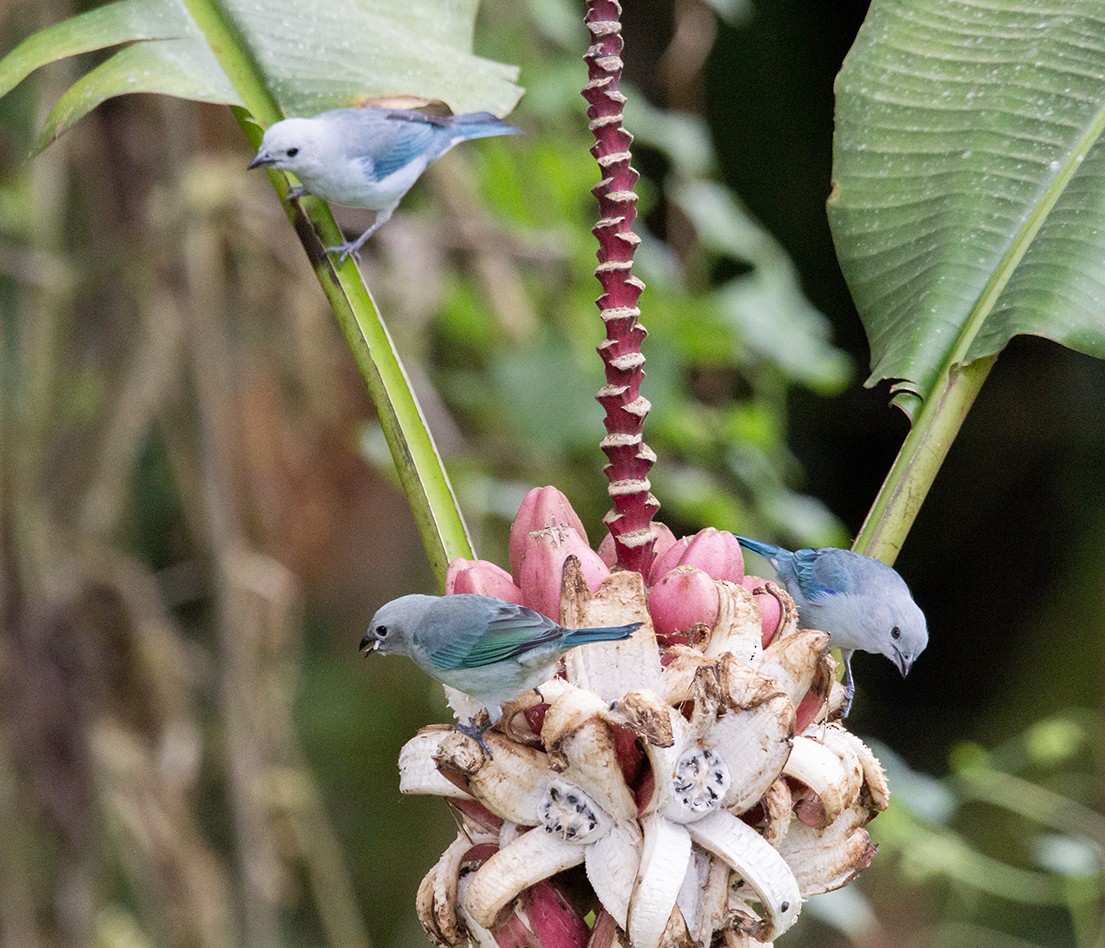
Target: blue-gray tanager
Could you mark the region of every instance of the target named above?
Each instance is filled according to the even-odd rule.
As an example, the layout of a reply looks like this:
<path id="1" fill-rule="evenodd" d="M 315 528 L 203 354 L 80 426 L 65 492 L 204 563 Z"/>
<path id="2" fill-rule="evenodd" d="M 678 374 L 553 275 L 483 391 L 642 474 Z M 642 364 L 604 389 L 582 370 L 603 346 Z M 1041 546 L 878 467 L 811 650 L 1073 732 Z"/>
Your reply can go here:
<path id="1" fill-rule="evenodd" d="M 519 131 L 487 112 L 440 117 L 410 110 L 368 107 L 337 109 L 308 118 L 290 118 L 276 122 L 265 131 L 259 150 L 247 168 L 268 167 L 293 173 L 302 184 L 289 190 L 287 200 L 310 194 L 338 204 L 377 211 L 375 222 L 356 239 L 325 250 L 340 254 L 340 263 L 359 251 L 372 234 L 389 219 L 402 198 L 429 165 L 463 140 L 511 134 Z"/>
<path id="2" fill-rule="evenodd" d="M 851 708 L 855 688 L 851 665 L 852 651 L 859 650 L 884 655 L 894 663 L 904 678 L 929 641 L 925 616 L 913 599 L 906 583 L 893 568 L 875 559 L 838 548 L 801 549 L 794 552 L 740 536 L 735 537 L 742 546 L 766 558 L 776 570 L 779 579 L 795 602 L 802 625 L 830 633 L 833 645 L 841 649 L 845 668 L 845 717 Z"/>
<path id="3" fill-rule="evenodd" d="M 482 734 L 501 719 L 501 705 L 553 678 L 559 659 L 570 649 L 590 643 L 625 639 L 640 627 L 641 622 L 606 628 L 567 629 L 529 608 L 496 598 L 477 594 L 458 594 L 440 597 L 415 594 L 393 600 L 378 610 L 360 644 L 361 651 L 406 655 L 429 675 L 481 701 L 487 708 L 490 723 L 477 729 L 473 720 L 457 729 L 477 739 L 485 749 Z"/>

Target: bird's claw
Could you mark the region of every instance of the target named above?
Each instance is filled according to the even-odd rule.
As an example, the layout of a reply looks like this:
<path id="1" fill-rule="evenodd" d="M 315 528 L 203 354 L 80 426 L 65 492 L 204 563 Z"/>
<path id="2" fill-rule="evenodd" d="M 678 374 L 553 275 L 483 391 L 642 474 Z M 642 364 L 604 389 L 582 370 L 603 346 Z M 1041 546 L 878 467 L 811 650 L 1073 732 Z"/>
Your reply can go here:
<path id="1" fill-rule="evenodd" d="M 296 185 L 289 188 L 284 198 L 285 202 L 289 202 L 309 195 L 308 189 L 302 185 Z"/>
<path id="2" fill-rule="evenodd" d="M 376 221 L 354 241 L 344 243 L 340 245 L 324 248 L 329 253 L 340 253 L 339 266 L 345 263 L 349 256 L 354 256 L 356 260 L 360 261 L 360 250 L 369 239 L 390 217 L 393 209 L 383 212 L 378 212 Z"/>
<path id="3" fill-rule="evenodd" d="M 482 725 L 477 725 L 475 718 L 470 718 L 468 724 L 456 724 L 455 729 L 466 736 L 475 740 L 488 759 L 492 759 L 493 755 L 490 747 L 485 740 L 484 735 L 493 726 L 490 721 Z"/>
<path id="4" fill-rule="evenodd" d="M 854 686 L 855 685 L 846 687 L 845 692 L 845 697 L 842 709 L 841 718 L 842 720 L 846 718 L 851 710 L 854 698 L 855 691 Z"/>
<path id="5" fill-rule="evenodd" d="M 360 249 L 361 245 L 355 242 L 350 242 L 339 245 L 324 247 L 325 253 L 335 253 L 339 254 L 338 265 L 343 265 L 350 256 L 353 256 L 358 263 L 360 262 Z"/>
<path id="6" fill-rule="evenodd" d="M 845 691 L 845 697 L 841 717 L 842 720 L 846 718 L 851 710 L 855 694 L 855 684 L 851 666 L 852 650 L 843 650 L 842 653 L 845 669 L 844 681 Z"/>

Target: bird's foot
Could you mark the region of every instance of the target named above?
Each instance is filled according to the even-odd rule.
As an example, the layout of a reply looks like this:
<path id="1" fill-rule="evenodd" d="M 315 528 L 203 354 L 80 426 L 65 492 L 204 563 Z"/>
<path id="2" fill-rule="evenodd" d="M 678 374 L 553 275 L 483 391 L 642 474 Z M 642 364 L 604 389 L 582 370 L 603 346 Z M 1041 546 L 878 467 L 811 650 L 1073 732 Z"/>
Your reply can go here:
<path id="1" fill-rule="evenodd" d="M 851 662 L 854 650 L 842 650 L 842 658 L 844 665 L 845 672 L 844 676 L 845 696 L 841 717 L 841 720 L 846 719 L 852 707 L 855 693 L 855 683 L 852 671 Z"/>
<path id="2" fill-rule="evenodd" d="M 360 256 L 359 252 L 362 245 L 358 240 L 351 242 L 345 242 L 339 245 L 324 247 L 325 253 L 335 253 L 339 254 L 338 265 L 344 264 L 349 257 L 353 256 L 358 263 L 360 262 Z"/>
<path id="3" fill-rule="evenodd" d="M 300 198 L 306 196 L 310 193 L 306 187 L 300 184 L 290 187 L 284 198 L 285 202 L 290 202 Z"/>
<path id="4" fill-rule="evenodd" d="M 489 760 L 493 757 L 491 749 L 484 737 L 485 733 L 494 725 L 489 719 L 483 725 L 476 725 L 476 718 L 470 718 L 468 724 L 456 724 L 455 729 L 459 732 L 475 740 Z"/>
<path id="5" fill-rule="evenodd" d="M 854 682 L 847 682 L 845 688 L 845 696 L 841 716 L 841 720 L 846 719 L 852 707 L 855 694 L 855 689 Z"/>
<path id="6" fill-rule="evenodd" d="M 340 245 L 324 248 L 329 253 L 339 253 L 339 265 L 343 265 L 349 256 L 354 256 L 359 263 L 360 259 L 359 251 L 367 241 L 391 216 L 391 211 L 378 213 L 376 221 L 355 240 L 351 242 L 345 242 Z"/>

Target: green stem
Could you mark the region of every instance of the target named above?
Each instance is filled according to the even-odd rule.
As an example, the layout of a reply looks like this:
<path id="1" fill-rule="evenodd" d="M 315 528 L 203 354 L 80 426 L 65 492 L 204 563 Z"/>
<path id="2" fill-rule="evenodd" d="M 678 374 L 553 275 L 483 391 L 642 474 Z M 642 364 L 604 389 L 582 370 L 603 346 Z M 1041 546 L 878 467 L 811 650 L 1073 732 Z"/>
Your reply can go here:
<path id="1" fill-rule="evenodd" d="M 286 211 L 301 240 L 367 386 L 433 570 L 442 585 L 449 560 L 457 557 L 474 558 L 471 542 L 443 463 L 394 345 L 355 263 L 351 260 L 337 268 L 323 247 L 340 243 L 343 237 L 326 203 L 312 198 L 285 204 Z M 256 145 L 262 133 L 253 120 L 267 126 L 283 117 L 244 41 L 215 0 L 183 0 L 246 108 L 234 110 L 249 140 Z M 289 187 L 284 174 L 269 172 L 278 196 L 283 200 Z"/>
<path id="2" fill-rule="evenodd" d="M 280 108 L 265 84 L 261 71 L 238 30 L 219 5 L 217 0 L 180 0 L 204 35 L 211 50 L 250 114 L 265 126 L 283 118 Z M 251 127 L 251 141 L 258 144 L 262 129 Z"/>
<path id="3" fill-rule="evenodd" d="M 289 206 L 289 212 L 367 386 L 425 548 L 430 565 L 443 587 L 448 562 L 457 557 L 476 558 L 460 509 L 432 435 L 386 327 L 354 262 L 350 261 L 335 270 L 319 239 L 319 232 L 329 245 L 341 243 L 341 233 L 324 203 L 316 199 L 309 202 L 317 206 L 305 215 Z M 278 186 L 278 192 L 286 188 L 286 182 Z"/>
<path id="4" fill-rule="evenodd" d="M 976 360 L 965 366 L 948 369 L 925 400 L 908 436 L 905 440 L 853 545 L 855 551 L 893 564 L 929 490 L 949 450 L 995 361 L 996 355 Z"/>

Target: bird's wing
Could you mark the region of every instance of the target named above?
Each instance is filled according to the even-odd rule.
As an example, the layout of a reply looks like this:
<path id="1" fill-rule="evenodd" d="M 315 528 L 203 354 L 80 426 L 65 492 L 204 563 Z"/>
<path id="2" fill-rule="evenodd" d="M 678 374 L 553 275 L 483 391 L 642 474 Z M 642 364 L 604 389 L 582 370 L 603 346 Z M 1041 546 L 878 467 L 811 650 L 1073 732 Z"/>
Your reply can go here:
<path id="1" fill-rule="evenodd" d="M 850 592 L 852 585 L 851 578 L 845 564 L 837 554 L 843 551 L 817 549 L 801 549 L 793 554 L 792 566 L 796 579 L 803 594 L 809 602 L 820 602 L 833 595 Z"/>
<path id="2" fill-rule="evenodd" d="M 368 174 L 376 181 L 381 181 L 419 157 L 437 151 L 442 127 L 440 119 L 402 110 L 392 110 L 384 114 L 383 121 L 374 121 L 372 125 L 372 140 L 366 144 L 361 160 Z"/>
<path id="3" fill-rule="evenodd" d="M 521 606 L 505 602 L 497 607 L 488 621 L 482 618 L 461 624 L 450 624 L 445 634 L 449 637 L 446 642 L 428 653 L 431 662 L 438 668 L 445 670 L 485 666 L 516 657 L 541 645 L 558 641 L 564 634 L 563 629 L 540 614 Z"/>

